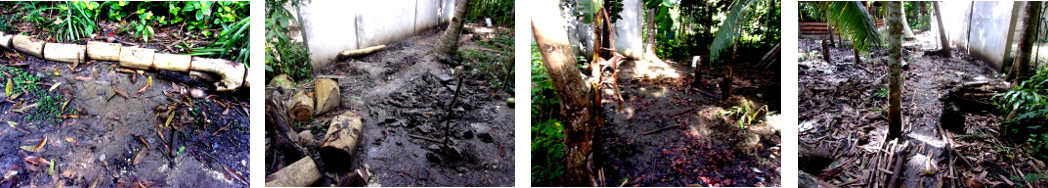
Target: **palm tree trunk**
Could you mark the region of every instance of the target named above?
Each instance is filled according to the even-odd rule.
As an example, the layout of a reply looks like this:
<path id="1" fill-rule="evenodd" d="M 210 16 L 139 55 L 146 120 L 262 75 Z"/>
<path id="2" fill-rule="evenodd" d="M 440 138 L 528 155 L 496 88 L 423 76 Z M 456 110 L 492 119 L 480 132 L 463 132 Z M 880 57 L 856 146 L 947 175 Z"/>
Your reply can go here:
<path id="1" fill-rule="evenodd" d="M 901 6 L 901 2 L 889 2 L 889 26 L 890 28 L 888 41 L 889 53 L 890 57 L 889 62 L 890 75 L 889 80 L 889 128 L 888 139 L 899 138 L 901 135 L 902 126 L 901 115 L 901 100 L 900 96 L 901 78 L 901 62 L 902 58 L 901 49 L 901 39 L 904 27 L 904 19 Z"/>
<path id="2" fill-rule="evenodd" d="M 948 40 L 946 37 L 945 31 L 941 17 L 941 12 L 939 4 L 937 1 L 932 3 L 935 9 L 935 15 L 938 25 L 941 43 L 942 47 L 942 51 L 945 55 L 945 57 L 952 57 L 951 53 L 950 44 L 949 45 Z"/>
<path id="3" fill-rule="evenodd" d="M 1013 61 L 1012 69 L 1011 73 L 1007 77 L 1015 83 L 1017 83 L 1025 78 L 1028 71 L 1032 47 L 1034 43 L 1034 38 L 1037 33 L 1037 29 L 1036 25 L 1040 15 L 1041 2 L 1037 1 L 1027 2 L 1025 13 L 1023 20 L 1023 26 L 1024 28 L 1023 33 L 1020 37 L 1020 42 L 1018 45 L 1019 49 L 1019 53 Z"/>
<path id="4" fill-rule="evenodd" d="M 434 54 L 442 61 L 447 62 L 454 62 L 457 56 L 457 51 L 459 38 L 460 38 L 463 25 L 463 17 L 468 14 L 469 8 L 468 6 L 471 0 L 457 0 L 455 7 L 455 12 L 451 23 L 441 37 L 434 46 L 433 49 Z"/>
<path id="5" fill-rule="evenodd" d="M 906 16 L 905 6 L 902 5 L 898 8 L 901 13 L 901 20 L 902 24 L 903 32 L 905 39 L 909 40 L 914 39 L 916 38 L 907 21 Z"/>
<path id="6" fill-rule="evenodd" d="M 594 139 L 599 129 L 599 122 L 594 103 L 598 100 L 595 86 L 587 86 L 576 64 L 575 55 L 568 41 L 567 33 L 563 26 L 566 22 L 559 14 L 559 1 L 553 0 L 548 0 L 537 3 L 535 11 L 541 14 L 534 14 L 531 22 L 535 40 L 543 60 L 543 64 L 547 69 L 558 98 L 562 102 L 561 109 L 564 129 L 565 149 L 567 165 L 566 176 L 569 186 L 597 186 L 596 179 L 592 170 L 597 167 L 593 161 L 595 150 L 600 147 Z"/>

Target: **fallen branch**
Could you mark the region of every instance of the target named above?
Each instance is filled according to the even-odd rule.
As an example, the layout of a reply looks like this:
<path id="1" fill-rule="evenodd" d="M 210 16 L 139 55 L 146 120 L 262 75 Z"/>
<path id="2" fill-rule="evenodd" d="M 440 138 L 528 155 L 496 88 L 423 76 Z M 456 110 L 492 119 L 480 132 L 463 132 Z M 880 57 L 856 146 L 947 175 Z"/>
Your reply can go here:
<path id="1" fill-rule="evenodd" d="M 442 143 L 442 140 L 428 137 L 411 134 L 407 134 L 411 137 L 414 138 L 421 139 L 438 143 Z"/>
<path id="2" fill-rule="evenodd" d="M 336 56 L 339 61 L 354 57 L 365 55 L 376 52 L 377 51 L 382 50 L 387 46 L 383 45 L 377 45 L 379 46 L 374 46 L 361 49 L 352 50 L 348 50 L 341 52 Z"/>
<path id="3" fill-rule="evenodd" d="M 643 133 L 641 134 L 643 135 L 647 135 L 652 134 L 665 130 L 670 129 L 675 127 L 679 128 L 683 126 L 677 125 L 669 125 L 671 126 L 666 126 L 655 130 Z"/>

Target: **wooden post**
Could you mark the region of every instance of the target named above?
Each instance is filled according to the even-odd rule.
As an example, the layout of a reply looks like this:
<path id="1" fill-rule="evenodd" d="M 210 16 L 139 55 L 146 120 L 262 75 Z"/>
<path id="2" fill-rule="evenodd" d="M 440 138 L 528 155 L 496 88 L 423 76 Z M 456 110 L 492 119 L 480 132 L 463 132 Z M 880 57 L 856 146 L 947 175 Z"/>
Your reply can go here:
<path id="1" fill-rule="evenodd" d="M 283 168 L 272 174 L 266 176 L 266 187 L 303 187 L 311 185 L 322 177 L 314 161 L 309 157 L 305 157 Z"/>
<path id="2" fill-rule="evenodd" d="M 358 144 L 362 131 L 362 124 L 361 117 L 349 111 L 347 111 L 342 114 L 333 118 L 330 125 L 326 136 L 319 150 L 320 156 L 327 168 L 346 169 L 350 167 L 350 160 Z"/>
<path id="3" fill-rule="evenodd" d="M 289 117 L 295 120 L 300 121 L 305 121 L 311 119 L 313 114 L 314 114 L 315 104 L 312 97 L 304 91 L 300 91 L 291 97 L 289 104 L 290 109 L 288 112 Z"/>
<path id="4" fill-rule="evenodd" d="M 315 94 L 316 110 L 314 113 L 318 115 L 327 112 L 335 110 L 341 103 L 340 90 L 338 82 L 332 79 L 328 79 L 318 79 L 314 81 L 315 89 Z"/>

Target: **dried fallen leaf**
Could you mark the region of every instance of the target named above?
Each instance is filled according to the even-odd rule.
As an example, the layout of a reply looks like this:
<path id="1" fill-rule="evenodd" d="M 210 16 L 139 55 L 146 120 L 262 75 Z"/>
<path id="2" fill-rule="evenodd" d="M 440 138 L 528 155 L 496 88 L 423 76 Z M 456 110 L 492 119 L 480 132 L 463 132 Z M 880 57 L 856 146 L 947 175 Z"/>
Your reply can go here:
<path id="1" fill-rule="evenodd" d="M 125 92 L 119 89 L 114 89 L 114 91 L 118 94 L 122 96 L 126 99 L 129 99 L 129 95 Z"/>
<path id="2" fill-rule="evenodd" d="M 59 82 L 55 84 L 50 87 L 48 91 L 50 92 L 52 91 L 61 85 L 64 82 Z"/>
<path id="3" fill-rule="evenodd" d="M 143 87 L 138 90 L 139 93 L 143 93 L 150 85 L 151 87 L 152 81 L 151 76 L 149 76 L 147 80 L 147 84 L 143 86 Z"/>
<path id="4" fill-rule="evenodd" d="M 72 138 L 68 137 L 65 138 L 66 141 L 74 144 L 78 146 L 79 146 L 78 141 Z"/>
<path id="5" fill-rule="evenodd" d="M 73 76 L 73 78 L 81 81 L 90 81 L 94 79 L 92 77 L 82 76 Z"/>

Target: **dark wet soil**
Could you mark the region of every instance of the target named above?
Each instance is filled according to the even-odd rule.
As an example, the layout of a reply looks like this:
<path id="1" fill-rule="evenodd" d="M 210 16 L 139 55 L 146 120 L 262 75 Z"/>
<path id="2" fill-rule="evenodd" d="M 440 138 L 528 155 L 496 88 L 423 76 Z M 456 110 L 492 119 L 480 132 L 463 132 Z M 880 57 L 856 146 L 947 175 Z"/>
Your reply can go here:
<path id="1" fill-rule="evenodd" d="M 637 61 L 628 61 L 619 66 L 618 85 L 624 102 L 621 113 L 610 89 L 604 89 L 604 113 L 607 118 L 601 133 L 603 137 L 602 149 L 606 156 L 606 166 L 602 168 L 608 186 L 780 186 L 780 130 L 778 125 L 780 92 L 780 79 L 777 69 L 755 69 L 746 62 L 734 66 L 734 78 L 732 82 L 732 98 L 721 102 L 719 84 L 722 78 L 720 70 L 705 71 L 702 91 L 718 97 L 703 94 L 691 87 L 692 69 L 686 65 L 661 62 Z M 762 117 L 741 128 L 737 123 L 738 118 L 725 113 L 748 102 L 756 108 L 766 106 L 773 114 L 760 113 Z M 736 146 L 748 141 L 755 142 L 756 148 L 744 149 Z"/>
<path id="2" fill-rule="evenodd" d="M 1020 157 L 1021 162 L 1002 161 L 1011 154 L 1002 151 L 1014 149 L 1015 145 L 1000 136 L 999 116 L 992 113 L 994 109 L 970 109 L 962 112 L 968 116 L 964 123 L 968 126 L 962 132 L 940 131 L 944 102 L 940 99 L 953 84 L 976 81 L 1000 81 L 999 73 L 985 63 L 962 50 L 954 49 L 952 58 L 945 58 L 934 53 L 940 48 L 936 33 L 924 32 L 918 35 L 917 40 L 903 43 L 903 60 L 910 64 L 903 69 L 902 102 L 903 140 L 911 142 L 911 148 L 907 149 L 902 182 L 904 187 L 967 186 L 1007 186 L 1005 178 L 1016 174 L 1016 170 L 1027 172 L 1036 172 L 1037 165 L 1030 158 Z M 847 183 L 854 185 L 864 185 L 885 182 L 868 182 L 867 177 L 874 172 L 870 170 L 868 162 L 877 156 L 884 145 L 887 131 L 887 92 L 879 93 L 887 87 L 887 50 L 874 50 L 871 60 L 863 56 L 864 63 L 857 64 L 853 63 L 854 54 L 850 48 L 831 48 L 832 63 L 825 62 L 818 53 L 812 52 L 822 49 L 818 40 L 802 39 L 799 43 L 798 53 L 802 56 L 799 65 L 799 146 L 803 155 L 807 152 L 825 154 L 826 159 L 834 162 L 820 165 L 806 162 L 806 156 L 802 156 L 799 165 L 813 167 L 803 170 L 812 175 L 823 174 L 823 180 L 833 183 L 843 183 L 853 179 L 861 180 Z M 957 150 L 965 158 L 972 162 L 974 166 L 967 166 L 950 148 Z M 948 137 L 954 142 L 952 146 L 943 139 Z"/>
<path id="3" fill-rule="evenodd" d="M 12 107 L 18 103 L 7 100 L 0 102 L 0 117 L 7 126 L 9 121 L 19 125 L 0 127 L 0 139 L 9 141 L 0 144 L 0 172 L 15 175 L 0 184 L 6 186 L 63 186 L 86 187 L 91 186 L 108 187 L 129 186 L 134 184 L 182 187 L 247 187 L 249 157 L 248 148 L 248 108 L 244 93 L 213 93 L 205 99 L 189 98 L 187 90 L 194 88 L 207 89 L 203 83 L 183 84 L 189 78 L 173 72 L 145 72 L 141 75 L 118 72 L 115 62 L 95 61 L 72 69 L 72 64 L 44 61 L 28 55 L 19 56 L 16 52 L 4 49 L 0 58 L 0 66 L 15 66 L 20 70 L 41 78 L 42 89 L 49 89 L 49 85 L 61 84 L 49 93 L 71 99 L 67 108 L 77 108 L 79 117 L 52 120 L 30 120 L 25 116 L 36 115 L 31 110 L 26 113 L 13 112 Z M 26 163 L 24 159 L 31 156 L 44 158 L 54 164 L 53 173 Z M 170 124 L 165 126 L 167 117 L 165 111 L 156 111 L 167 106 L 177 106 Z M 47 143 L 37 152 L 18 149 L 22 146 L 39 144 L 45 138 Z M 40 96 L 24 95 L 13 101 L 36 102 Z M 149 80 L 152 76 L 152 84 L 142 92 L 138 92 Z M 125 99 L 117 90 L 129 94 Z"/>
<path id="4" fill-rule="evenodd" d="M 350 111 L 363 117 L 363 128 L 362 139 L 353 157 L 351 169 L 331 169 L 337 173 L 345 173 L 365 165 L 373 175 L 368 182 L 368 186 L 512 186 L 514 181 L 514 109 L 506 103 L 506 99 L 512 97 L 510 93 L 490 88 L 486 81 L 467 77 L 460 84 L 451 71 L 452 66 L 429 59 L 426 55 L 442 32 L 438 31 L 429 31 L 403 41 L 388 45 L 387 49 L 368 56 L 337 63 L 313 76 L 337 79 L 341 88 L 342 104 L 338 110 L 320 115 L 305 126 L 324 131 L 332 117 L 345 111 Z M 438 142 L 415 138 L 410 135 L 439 139 L 449 135 L 454 146 L 463 153 L 461 157 L 451 157 L 435 153 L 431 148 L 438 147 Z M 450 121 L 450 134 L 445 135 L 447 109 L 456 87 L 463 87 L 453 109 L 454 113 Z M 267 174 L 275 171 L 284 165 L 272 162 L 292 162 L 297 159 L 270 160 L 274 153 L 267 153 Z M 463 36 L 460 42 L 460 50 L 479 48 L 470 37 Z M 291 93 L 277 89 L 267 89 L 267 97 L 279 97 Z M 323 186 L 333 184 L 332 180 L 323 180 L 314 185 Z M 312 131 L 314 135 L 322 136 L 323 132 Z"/>

